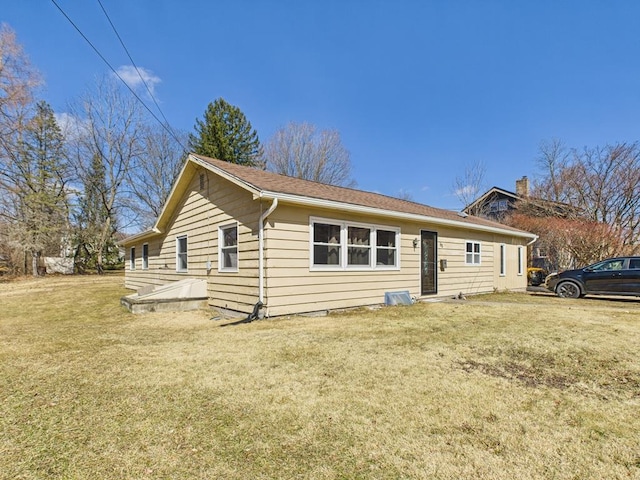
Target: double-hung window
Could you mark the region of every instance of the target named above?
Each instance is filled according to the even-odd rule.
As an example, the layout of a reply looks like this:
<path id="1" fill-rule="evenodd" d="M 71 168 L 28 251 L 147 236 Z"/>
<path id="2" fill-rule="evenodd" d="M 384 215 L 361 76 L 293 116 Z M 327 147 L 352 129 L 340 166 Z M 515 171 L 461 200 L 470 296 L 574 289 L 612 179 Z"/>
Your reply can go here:
<path id="1" fill-rule="evenodd" d="M 238 227 L 236 223 L 232 225 L 223 226 L 219 228 L 219 271 L 236 272 L 238 271 Z"/>
<path id="2" fill-rule="evenodd" d="M 371 266 L 371 229 L 369 228 L 352 226 L 347 226 L 347 266 Z"/>
<path id="3" fill-rule="evenodd" d="M 184 272 L 188 271 L 187 243 L 187 235 L 183 236 L 176 237 L 176 272 Z"/>
<path id="4" fill-rule="evenodd" d="M 481 265 L 481 246 L 480 242 L 472 241 L 467 241 L 466 245 L 465 264 L 470 265 Z"/>
<path id="5" fill-rule="evenodd" d="M 333 270 L 349 269 L 354 270 L 384 269 L 399 269 L 399 229 L 395 228 L 341 221 L 337 221 L 312 218 L 310 222 L 310 253 L 311 259 L 310 266 L 312 270 L 328 269 Z"/>
<path id="6" fill-rule="evenodd" d="M 391 230 L 377 229 L 376 232 L 376 266 L 386 266 L 391 267 L 398 266 L 397 261 L 397 244 L 399 233 L 400 232 Z"/>
<path id="7" fill-rule="evenodd" d="M 130 250 L 130 270 L 135 270 L 136 268 L 136 254 L 135 247 L 131 247 Z"/>
<path id="8" fill-rule="evenodd" d="M 518 274 L 519 276 L 523 275 L 524 269 L 524 247 L 520 246 L 518 246 Z"/>
<path id="9" fill-rule="evenodd" d="M 322 222 L 314 222 L 312 227 L 313 231 L 312 235 L 313 241 L 313 266 L 341 266 L 341 258 L 342 230 L 341 224 L 334 224 Z"/>
<path id="10" fill-rule="evenodd" d="M 142 253 L 142 269 L 145 270 L 149 268 L 149 262 L 148 264 L 149 256 L 149 245 L 147 244 L 143 244 Z"/>

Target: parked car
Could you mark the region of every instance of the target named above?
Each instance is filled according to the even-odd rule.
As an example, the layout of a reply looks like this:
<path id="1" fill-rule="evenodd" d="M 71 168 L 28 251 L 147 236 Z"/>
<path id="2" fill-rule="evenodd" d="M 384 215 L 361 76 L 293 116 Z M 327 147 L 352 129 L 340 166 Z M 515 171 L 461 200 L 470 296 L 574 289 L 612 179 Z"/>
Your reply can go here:
<path id="1" fill-rule="evenodd" d="M 608 259 L 583 268 L 555 273 L 548 275 L 545 280 L 545 287 L 561 297 L 576 298 L 586 295 L 625 295 L 640 296 L 640 257 L 621 257 Z"/>

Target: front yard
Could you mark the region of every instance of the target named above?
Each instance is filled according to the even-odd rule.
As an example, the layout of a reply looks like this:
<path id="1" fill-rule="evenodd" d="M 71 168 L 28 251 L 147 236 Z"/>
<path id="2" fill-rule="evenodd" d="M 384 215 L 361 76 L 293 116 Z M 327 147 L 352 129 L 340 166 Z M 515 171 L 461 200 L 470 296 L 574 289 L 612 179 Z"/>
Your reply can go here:
<path id="1" fill-rule="evenodd" d="M 292 479 L 537 479 L 640 478 L 640 301 L 566 300 L 544 295 L 498 294 L 461 302 L 431 303 L 351 312 L 320 318 L 286 317 L 233 326 L 230 320 L 215 320 L 211 311 L 133 316 L 119 306 L 123 279 L 117 276 L 53 277 L 0 284 L 0 478 L 131 479 Z"/>

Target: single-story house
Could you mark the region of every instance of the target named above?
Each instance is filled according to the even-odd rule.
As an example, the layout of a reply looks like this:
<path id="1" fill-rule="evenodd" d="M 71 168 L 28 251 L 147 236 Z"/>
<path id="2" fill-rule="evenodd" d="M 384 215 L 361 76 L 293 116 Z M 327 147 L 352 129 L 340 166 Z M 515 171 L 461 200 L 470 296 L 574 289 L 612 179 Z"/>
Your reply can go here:
<path id="1" fill-rule="evenodd" d="M 522 291 L 527 288 L 526 246 L 537 239 L 535 235 L 485 219 L 370 192 L 322 184 L 190 154 L 155 225 L 151 230 L 128 237 L 121 242 L 127 252 L 125 287 L 132 289 L 148 288 L 187 278 L 206 279 L 209 305 L 250 314 L 259 301 L 264 305 L 263 313 L 272 316 L 381 304 L 387 292 L 407 291 L 419 300 L 500 290 Z"/>

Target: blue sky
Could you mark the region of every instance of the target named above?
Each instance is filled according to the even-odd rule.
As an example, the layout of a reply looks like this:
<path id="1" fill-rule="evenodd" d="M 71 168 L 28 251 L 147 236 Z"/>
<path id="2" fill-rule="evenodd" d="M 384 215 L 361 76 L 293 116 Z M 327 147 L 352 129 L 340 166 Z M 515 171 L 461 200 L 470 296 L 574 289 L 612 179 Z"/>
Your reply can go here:
<path id="1" fill-rule="evenodd" d="M 558 137 L 572 148 L 638 140 L 640 117 L 640 2 L 635 1 L 347 0 L 239 0 L 229 1 L 101 0 L 138 67 L 146 71 L 162 110 L 174 128 L 190 132 L 209 104 L 220 96 L 241 109 L 264 141 L 288 122 L 309 122 L 322 129 L 337 129 L 351 157 L 358 188 L 393 195 L 406 191 L 416 201 L 443 208 L 461 208 L 453 192 L 454 181 L 471 165 L 482 161 L 486 171 L 485 185 L 515 189 L 515 180 L 526 174 L 534 180 L 539 172 L 535 160 L 540 142 Z M 10 25 L 47 84 L 41 95 L 59 113 L 109 69 L 49 0 L 2 1 L 0 20 Z M 56 0 L 59 5 L 116 69 L 131 64 L 96 0 Z"/>

